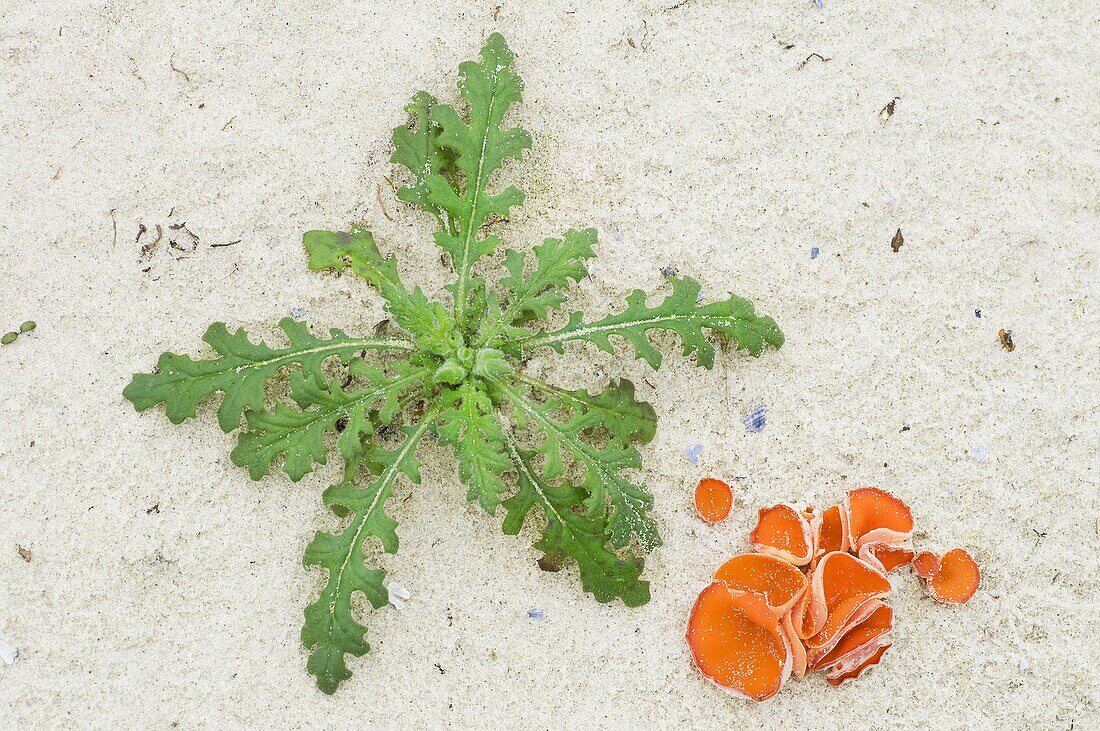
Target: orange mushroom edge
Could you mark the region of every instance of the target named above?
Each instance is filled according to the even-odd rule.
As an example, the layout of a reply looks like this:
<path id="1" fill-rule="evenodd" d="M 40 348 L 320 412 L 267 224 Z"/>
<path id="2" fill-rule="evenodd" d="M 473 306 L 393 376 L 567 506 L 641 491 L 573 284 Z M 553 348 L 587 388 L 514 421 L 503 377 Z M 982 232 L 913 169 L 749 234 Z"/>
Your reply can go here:
<path id="1" fill-rule="evenodd" d="M 850 550 L 857 551 L 864 545 L 872 543 L 902 544 L 908 541 L 912 534 L 914 523 L 910 509 L 904 502 L 887 491 L 874 487 L 865 487 L 852 490 L 848 493 L 845 509 L 848 519 L 849 538 L 851 546 Z"/>
<path id="2" fill-rule="evenodd" d="M 702 519 L 708 523 L 714 524 L 726 518 L 731 511 L 733 499 L 731 487 L 725 482 L 716 478 L 707 477 L 700 480 L 695 490 L 694 499 L 695 506 Z"/>
<path id="3" fill-rule="evenodd" d="M 786 504 L 778 504 L 758 511 L 758 521 L 749 538 L 755 549 L 759 552 L 781 558 L 796 566 L 802 566 L 810 562 L 813 556 L 814 542 L 809 523 L 803 514 Z"/>

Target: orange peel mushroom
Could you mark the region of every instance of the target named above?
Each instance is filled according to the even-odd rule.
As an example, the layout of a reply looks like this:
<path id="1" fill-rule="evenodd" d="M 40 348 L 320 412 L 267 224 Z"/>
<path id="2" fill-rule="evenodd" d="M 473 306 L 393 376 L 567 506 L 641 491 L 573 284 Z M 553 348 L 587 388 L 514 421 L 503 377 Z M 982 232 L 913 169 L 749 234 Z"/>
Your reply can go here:
<path id="1" fill-rule="evenodd" d="M 832 506 L 819 515 L 813 523 L 815 542 L 815 558 L 834 551 L 847 551 L 849 547 L 849 540 L 847 518 L 847 513 L 838 506 Z"/>
<path id="2" fill-rule="evenodd" d="M 805 646 L 799 637 L 793 623 L 794 611 L 786 613 L 781 620 L 780 626 L 784 634 L 791 655 L 792 671 L 795 676 L 801 679 L 806 675 L 808 668 L 808 658 Z"/>
<path id="3" fill-rule="evenodd" d="M 836 688 L 847 681 L 860 677 L 864 671 L 880 662 L 882 657 L 891 645 L 886 643 L 880 647 L 869 657 L 857 664 L 840 663 L 829 671 L 826 675 L 827 682 Z"/>
<path id="4" fill-rule="evenodd" d="M 706 677 L 740 697 L 762 701 L 778 692 L 791 674 L 802 679 L 808 672 L 821 671 L 830 685 L 838 686 L 861 675 L 880 662 L 892 643 L 894 611 L 885 601 L 892 589 L 886 574 L 910 564 L 934 599 L 947 604 L 968 602 L 980 585 L 980 570 L 970 553 L 956 548 L 939 557 L 927 551 L 912 550 L 913 518 L 905 503 L 884 490 L 868 487 L 850 491 L 844 503 L 819 512 L 810 506 L 801 512 L 785 503 L 761 509 L 749 539 L 757 552 L 740 554 L 724 562 L 697 600 L 688 623 L 687 639 L 695 664 Z"/>
<path id="5" fill-rule="evenodd" d="M 736 696 L 761 701 L 778 693 L 791 672 L 791 659 L 786 638 L 780 631 L 778 619 L 763 597 L 752 592 L 732 590 L 723 582 L 714 582 L 701 592 L 691 612 L 686 637 L 695 664 L 705 677 Z"/>
<path id="6" fill-rule="evenodd" d="M 734 591 L 749 591 L 763 596 L 768 605 L 778 617 L 788 613 L 791 608 L 802 596 L 808 585 L 805 575 L 797 568 L 783 559 L 765 554 L 740 554 L 730 559 L 718 569 L 713 580 L 722 582 Z"/>
<path id="7" fill-rule="evenodd" d="M 804 640 L 808 650 L 826 650 L 831 648 L 842 636 L 869 600 L 883 598 L 888 595 L 891 587 L 884 574 L 850 554 L 842 552 L 833 552 L 824 556 L 817 564 L 811 577 L 808 597 L 801 620 L 800 635 Z"/>
<path id="8" fill-rule="evenodd" d="M 933 598 L 942 603 L 959 604 L 967 602 L 974 594 L 980 586 L 980 570 L 972 556 L 965 550 L 956 548 L 948 551 L 939 560 L 938 565 L 926 583 L 926 589 Z"/>
<path id="9" fill-rule="evenodd" d="M 872 543 L 904 544 L 909 540 L 912 534 L 914 523 L 910 509 L 905 503 L 890 493 L 875 487 L 865 487 L 849 491 L 845 507 L 848 519 L 848 527 L 850 546 L 849 550 L 857 551 L 865 545 Z"/>
<path id="10" fill-rule="evenodd" d="M 890 573 L 899 568 L 909 564 L 914 560 L 915 552 L 904 546 L 898 546 L 886 543 L 870 543 L 865 545 L 859 550 L 858 557 L 865 562 L 884 573 Z"/>
<path id="11" fill-rule="evenodd" d="M 808 664 L 810 671 L 842 665 L 853 667 L 874 654 L 880 646 L 890 644 L 893 625 L 893 610 L 881 600 L 870 600 L 869 605 L 870 611 L 866 613 L 866 618 L 854 626 L 827 652 L 817 651 L 808 654 Z"/>
<path id="12" fill-rule="evenodd" d="M 750 534 L 750 541 L 756 550 L 762 553 L 779 557 L 796 566 L 802 566 L 810 562 L 813 556 L 814 542 L 809 523 L 803 515 L 789 505 L 779 504 L 759 510 L 757 524 Z"/>
<path id="13" fill-rule="evenodd" d="M 700 480 L 695 490 L 694 497 L 695 507 L 705 522 L 713 524 L 722 520 L 728 516 L 732 507 L 733 498 L 730 486 L 720 479 L 707 477 Z"/>
<path id="14" fill-rule="evenodd" d="M 912 565 L 915 573 L 920 577 L 926 579 L 930 578 L 936 570 L 939 564 L 939 558 L 932 553 L 927 551 L 922 551 L 913 558 Z"/>

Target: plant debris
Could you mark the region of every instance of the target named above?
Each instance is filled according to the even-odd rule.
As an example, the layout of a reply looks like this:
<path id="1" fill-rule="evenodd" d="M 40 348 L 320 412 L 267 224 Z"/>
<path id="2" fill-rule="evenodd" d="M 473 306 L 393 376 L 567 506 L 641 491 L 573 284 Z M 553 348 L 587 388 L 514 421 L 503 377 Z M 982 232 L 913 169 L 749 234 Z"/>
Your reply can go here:
<path id="1" fill-rule="evenodd" d="M 32 559 L 32 554 L 30 550 L 22 546 L 17 544 L 17 551 L 20 556 L 24 562 L 30 563 Z"/>
<path id="2" fill-rule="evenodd" d="M 1013 340 L 1012 331 L 1003 328 L 999 330 L 998 337 L 1000 343 L 1003 349 L 1009 352 L 1014 351 L 1015 345 Z"/>
<path id="3" fill-rule="evenodd" d="M 829 62 L 832 58 L 825 57 L 818 53 L 816 52 L 810 54 L 798 65 L 797 70 L 803 70 L 811 60 L 816 58 L 823 63 Z"/>
<path id="4" fill-rule="evenodd" d="M 885 125 L 894 114 L 896 102 L 900 99 L 896 97 L 892 99 L 883 107 L 878 116 L 880 124 Z"/>
<path id="5" fill-rule="evenodd" d="M 28 320 L 22 323 L 18 329 L 18 331 L 10 331 L 1 336 L 0 337 L 0 344 L 4 345 L 8 345 L 12 343 L 22 334 L 28 333 L 32 331 L 36 328 L 36 322 Z"/>
<path id="6" fill-rule="evenodd" d="M 898 228 L 890 243 L 891 248 L 895 254 L 898 252 L 904 243 L 904 238 L 901 229 Z"/>

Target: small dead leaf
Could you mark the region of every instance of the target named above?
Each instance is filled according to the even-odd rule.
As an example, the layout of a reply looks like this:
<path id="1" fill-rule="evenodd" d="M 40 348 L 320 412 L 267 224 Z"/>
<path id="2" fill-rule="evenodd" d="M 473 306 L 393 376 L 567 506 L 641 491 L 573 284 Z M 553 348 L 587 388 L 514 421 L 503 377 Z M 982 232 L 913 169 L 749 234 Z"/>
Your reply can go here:
<path id="1" fill-rule="evenodd" d="M 1012 335 L 1012 331 L 1003 328 L 999 330 L 998 337 L 1001 345 L 1003 349 L 1009 352 L 1014 351 L 1015 347 Z"/>
<path id="2" fill-rule="evenodd" d="M 900 249 L 904 242 L 904 238 L 901 229 L 899 228 L 894 235 L 891 240 L 890 244 L 893 252 L 897 253 Z"/>
<path id="3" fill-rule="evenodd" d="M 547 553 L 540 558 L 537 563 L 541 570 L 547 572 L 559 572 L 563 567 L 563 557 L 557 554 Z"/>
<path id="4" fill-rule="evenodd" d="M 828 63 L 831 59 L 823 56 L 820 54 L 815 52 L 808 55 L 803 61 L 799 63 L 797 69 L 801 70 L 806 67 L 809 62 L 813 59 L 817 59 L 823 63 Z"/>
<path id="5" fill-rule="evenodd" d="M 880 124 L 885 125 L 894 114 L 897 97 L 896 97 L 888 102 L 879 113 L 878 117 Z"/>
<path id="6" fill-rule="evenodd" d="M 22 546 L 17 544 L 17 550 L 20 556 L 25 562 L 29 563 L 32 559 L 32 555 L 31 551 Z"/>

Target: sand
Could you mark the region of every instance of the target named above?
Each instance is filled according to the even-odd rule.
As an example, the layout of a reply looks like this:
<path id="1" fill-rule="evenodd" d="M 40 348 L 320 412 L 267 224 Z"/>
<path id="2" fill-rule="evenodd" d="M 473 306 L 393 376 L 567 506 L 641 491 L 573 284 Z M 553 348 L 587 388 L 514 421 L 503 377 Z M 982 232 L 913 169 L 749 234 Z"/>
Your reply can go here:
<path id="1" fill-rule="evenodd" d="M 0 2 L 0 331 L 32 318 L 39 327 L 0 352 L 0 639 L 19 651 L 13 665 L 0 664 L 0 726 L 7 728 L 630 728 L 1100 728 L 1098 388 L 1098 16 L 1093 2 L 808 3 L 660 2 L 284 2 L 278 3 Z M 654 601 L 640 609 L 598 604 L 580 592 L 574 571 L 541 573 L 529 533 L 512 539 L 465 498 L 450 457 L 436 444 L 423 448 L 424 484 L 399 488 L 391 511 L 400 522 L 401 551 L 380 561 L 413 594 L 406 606 L 369 615 L 370 655 L 352 662 L 354 677 L 331 699 L 315 690 L 297 639 L 302 610 L 322 580 L 299 564 L 313 531 L 339 525 L 318 498 L 337 473 L 333 464 L 295 485 L 282 475 L 255 484 L 228 460 L 233 440 L 217 428 L 211 407 L 177 428 L 158 410 L 138 415 L 120 395 L 132 372 L 150 369 L 163 349 L 206 354 L 199 336 L 214 319 L 274 339 L 274 322 L 299 307 L 313 326 L 367 333 L 381 317 L 380 300 L 355 281 L 307 272 L 300 233 L 363 218 L 412 279 L 436 295 L 447 281 L 425 219 L 394 200 L 389 138 L 408 96 L 421 87 L 453 100 L 455 69 L 495 29 L 508 37 L 528 90 L 517 116 L 536 141 L 528 164 L 514 167 L 529 201 L 499 232 L 520 249 L 574 225 L 600 228 L 600 257 L 576 299 L 592 315 L 610 311 L 633 287 L 664 293 L 663 266 L 697 278 L 714 298 L 735 290 L 778 319 L 788 343 L 759 359 L 726 356 L 709 372 L 671 356 L 662 371 L 583 346 L 532 365 L 565 386 L 601 386 L 611 374 L 630 377 L 662 417 L 656 439 L 641 451 L 666 544 L 646 564 Z M 895 578 L 896 642 L 879 668 L 838 690 L 814 676 L 761 705 L 729 698 L 694 672 L 682 634 L 696 592 L 723 559 L 742 550 L 757 507 L 779 501 L 830 503 L 864 483 L 890 488 L 912 505 L 922 546 L 971 549 L 985 571 L 981 592 L 963 608 L 935 605 L 905 572 Z M 703 474 L 730 479 L 737 499 L 731 518 L 712 528 L 694 516 L 691 489 Z M 156 229 L 182 224 L 199 239 L 139 256 Z M 741 417 L 760 403 L 768 410 L 763 432 L 747 433 Z M 1001 327 L 1013 331 L 1014 352 L 997 343 Z M 693 443 L 703 445 L 697 467 L 683 453 Z"/>

